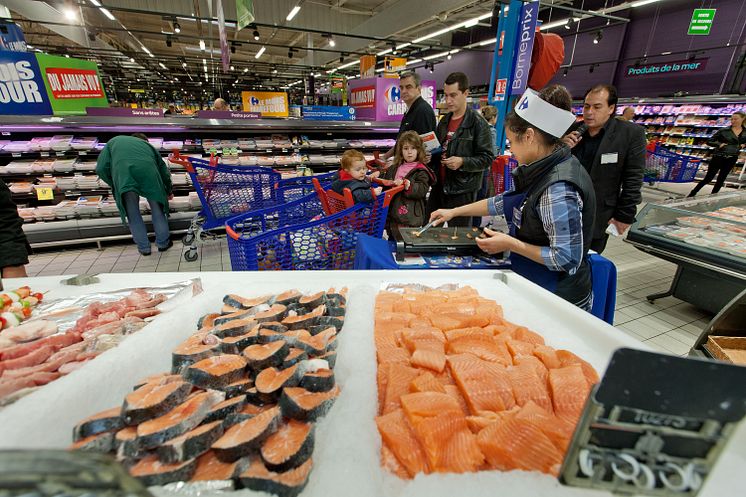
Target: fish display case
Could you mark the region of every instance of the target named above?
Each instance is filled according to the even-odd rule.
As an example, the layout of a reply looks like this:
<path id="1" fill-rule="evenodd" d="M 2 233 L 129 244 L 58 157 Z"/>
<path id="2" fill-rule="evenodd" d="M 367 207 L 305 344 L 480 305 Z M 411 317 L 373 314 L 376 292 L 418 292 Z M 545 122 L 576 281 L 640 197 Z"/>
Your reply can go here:
<path id="1" fill-rule="evenodd" d="M 269 272 L 253 274 L 250 289 L 243 274 L 218 272 L 190 273 L 139 273 L 137 283 L 143 286 L 164 285 L 189 278 L 200 278 L 202 291 L 183 304 L 179 311 L 156 316 L 156 321 L 78 369 L 0 410 L 0 449 L 65 449 L 71 446 L 75 426 L 93 414 L 122 405 L 122 400 L 145 378 L 171 369 L 173 350 L 196 333 L 198 319 L 223 307 L 233 293 L 252 300 L 264 295 L 288 293 L 291 287 L 307 296 L 333 288 L 347 287 L 345 320 L 339 335 L 334 376 L 340 392 L 335 404 L 316 425 L 313 469 L 301 497 L 338 495 L 353 487 L 355 496 L 412 496 L 493 495 L 496 488 L 510 496 L 610 496 L 609 491 L 561 485 L 555 476 L 529 471 L 480 471 L 476 473 L 420 475 L 409 481 L 388 472 L 381 464 L 381 441 L 375 421 L 378 403 L 376 346 L 374 342 L 375 304 L 379 292 L 394 285 L 423 285 L 433 288 L 449 285 L 468 285 L 500 305 L 505 319 L 535 331 L 552 347 L 571 350 L 603 374 L 617 348 L 649 350 L 648 346 L 511 272 L 487 270 L 458 271 L 404 270 L 395 272 L 373 271 L 294 272 L 292 284 L 283 273 Z M 704 497 L 741 494 L 739 472 L 746 464 L 746 424 L 740 423 L 698 495 Z M 47 300 L 132 287 L 131 274 L 104 274 L 92 285 L 72 286 L 62 285 L 59 276 L 28 278 L 15 281 L 45 292 Z M 228 493 L 210 486 L 197 494 L 235 497 L 267 494 L 243 488 Z M 178 484 L 173 488 L 157 486 L 149 489 L 155 495 L 197 495 L 191 488 Z"/>
<path id="2" fill-rule="evenodd" d="M 672 295 L 715 314 L 746 287 L 746 192 L 728 192 L 699 198 L 688 198 L 646 205 L 638 215 L 638 220 L 632 225 L 626 240 L 640 250 L 678 265 L 669 291 L 647 296 L 650 301 Z"/>

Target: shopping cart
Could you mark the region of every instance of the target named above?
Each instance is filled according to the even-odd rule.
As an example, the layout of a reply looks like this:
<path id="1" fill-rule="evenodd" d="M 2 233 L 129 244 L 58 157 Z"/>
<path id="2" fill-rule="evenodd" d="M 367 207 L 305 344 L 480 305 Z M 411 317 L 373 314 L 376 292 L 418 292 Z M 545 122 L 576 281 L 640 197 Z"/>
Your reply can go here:
<path id="1" fill-rule="evenodd" d="M 210 239 L 218 239 L 218 234 L 214 230 L 218 228 L 222 229 L 229 218 L 248 211 L 282 204 L 314 193 L 312 182 L 305 177 L 282 179 L 281 174 L 270 168 L 259 166 L 239 166 L 220 164 L 215 156 L 207 160 L 182 156 L 177 153 L 169 156 L 169 161 L 182 165 L 189 174 L 202 206 L 201 210 L 193 219 L 182 241 L 189 246 L 183 257 L 188 261 L 194 261 L 198 258 L 197 243 Z M 324 182 L 329 182 L 332 175 L 325 175 Z"/>
<path id="2" fill-rule="evenodd" d="M 693 181 L 701 163 L 701 159 L 672 152 L 657 144 L 651 149 L 647 149 L 646 162 L 644 174 L 644 181 L 652 185 L 656 182 L 665 182 L 680 183 Z"/>
<path id="3" fill-rule="evenodd" d="M 315 195 L 313 200 L 291 202 L 286 205 L 243 214 L 230 219 L 226 224 L 232 269 L 236 271 L 259 270 L 314 270 L 353 269 L 357 234 L 363 233 L 380 238 L 384 230 L 390 196 L 380 194 L 372 204 L 358 204 L 331 215 L 325 215 L 319 196 Z M 293 223 L 293 219 L 304 218 L 301 222 Z M 263 230 L 275 224 L 276 229 Z M 314 215 L 308 220 L 309 213 Z"/>
<path id="4" fill-rule="evenodd" d="M 506 192 L 512 190 L 512 171 L 518 167 L 518 163 L 512 156 L 503 155 L 495 158 L 491 166 L 490 173 L 491 180 L 494 188 L 494 195 Z"/>

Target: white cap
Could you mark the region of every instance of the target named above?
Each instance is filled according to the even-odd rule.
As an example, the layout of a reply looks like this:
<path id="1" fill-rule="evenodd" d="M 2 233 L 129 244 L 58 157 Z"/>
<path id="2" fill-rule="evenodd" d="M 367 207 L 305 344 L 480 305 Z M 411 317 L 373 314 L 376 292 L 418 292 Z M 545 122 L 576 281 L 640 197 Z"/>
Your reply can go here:
<path id="1" fill-rule="evenodd" d="M 531 124 L 555 137 L 562 137 L 570 126 L 575 122 L 575 117 L 571 112 L 558 108 L 547 102 L 539 97 L 538 93 L 528 87 L 514 108 L 516 114 Z"/>

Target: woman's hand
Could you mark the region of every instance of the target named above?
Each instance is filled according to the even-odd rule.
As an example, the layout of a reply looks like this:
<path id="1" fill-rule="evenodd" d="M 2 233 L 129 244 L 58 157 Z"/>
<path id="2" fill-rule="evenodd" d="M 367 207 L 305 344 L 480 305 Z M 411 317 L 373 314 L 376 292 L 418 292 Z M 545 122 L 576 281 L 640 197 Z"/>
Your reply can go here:
<path id="1" fill-rule="evenodd" d="M 443 225 L 442 224 L 453 219 L 454 215 L 454 209 L 440 209 L 433 212 L 430 217 L 430 222 L 435 221 L 433 226 Z"/>
<path id="2" fill-rule="evenodd" d="M 476 238 L 476 242 L 480 249 L 489 254 L 494 254 L 508 250 L 510 250 L 516 239 L 510 236 L 510 235 L 484 228 L 484 233 L 488 238 Z"/>

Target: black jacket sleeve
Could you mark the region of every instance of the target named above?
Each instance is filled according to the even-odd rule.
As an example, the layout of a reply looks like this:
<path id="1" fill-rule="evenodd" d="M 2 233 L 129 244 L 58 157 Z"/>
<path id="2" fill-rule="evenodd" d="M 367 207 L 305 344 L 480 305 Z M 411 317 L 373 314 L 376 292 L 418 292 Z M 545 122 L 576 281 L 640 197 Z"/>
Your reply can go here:
<path id="1" fill-rule="evenodd" d="M 489 168 L 495 157 L 493 150 L 491 135 L 487 121 L 479 115 L 475 115 L 475 119 L 473 143 L 473 155 L 467 157 L 463 157 L 463 164 L 461 168 L 464 172 L 481 172 Z"/>
<path id="2" fill-rule="evenodd" d="M 629 132 L 626 159 L 622 173 L 621 188 L 613 218 L 625 224 L 632 224 L 635 220 L 638 205 L 642 200 L 641 190 L 643 182 L 646 156 L 646 148 L 645 131 L 643 127 L 638 125 L 628 126 Z"/>
<path id="3" fill-rule="evenodd" d="M 707 144 L 708 146 L 715 147 L 716 151 L 722 143 L 727 143 L 727 141 L 723 135 L 723 129 L 720 129 L 708 139 Z"/>
<path id="4" fill-rule="evenodd" d="M 0 268 L 12 266 L 24 265 L 28 263 L 28 243 L 22 228 L 23 222 L 17 211 L 17 208 L 11 197 L 11 193 L 6 184 L 0 179 Z"/>

